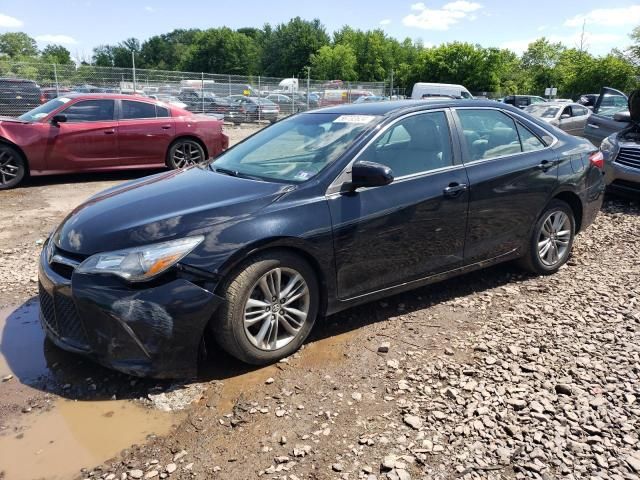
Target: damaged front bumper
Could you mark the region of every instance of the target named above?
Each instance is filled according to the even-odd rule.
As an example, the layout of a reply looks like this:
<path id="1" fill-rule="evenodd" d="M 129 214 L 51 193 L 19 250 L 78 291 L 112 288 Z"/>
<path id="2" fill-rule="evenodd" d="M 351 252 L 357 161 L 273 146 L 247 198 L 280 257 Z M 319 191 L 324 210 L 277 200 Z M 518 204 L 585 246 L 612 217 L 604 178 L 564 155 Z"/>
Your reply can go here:
<path id="1" fill-rule="evenodd" d="M 205 328 L 223 299 L 189 280 L 178 276 L 143 284 L 129 284 L 114 276 L 108 275 L 80 274 L 67 268 L 61 271 L 48 263 L 45 247 L 41 254 L 39 264 L 40 319 L 48 338 L 62 349 L 85 355 L 108 367 L 131 375 L 160 378 L 182 378 L 195 376 L 197 372 L 198 355 Z"/>

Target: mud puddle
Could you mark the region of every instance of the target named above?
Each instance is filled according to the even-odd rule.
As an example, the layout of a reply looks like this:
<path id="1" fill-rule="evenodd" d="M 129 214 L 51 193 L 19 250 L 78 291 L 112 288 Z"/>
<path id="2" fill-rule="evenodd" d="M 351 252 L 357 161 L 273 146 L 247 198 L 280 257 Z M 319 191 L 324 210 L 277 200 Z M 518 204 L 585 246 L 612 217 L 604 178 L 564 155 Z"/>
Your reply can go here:
<path id="1" fill-rule="evenodd" d="M 5 427 L 0 434 L 0 477 L 7 480 L 72 478 L 84 467 L 90 468 L 103 462 L 129 446 L 143 442 L 149 434 L 165 435 L 182 419 L 181 415 L 155 411 L 128 400 L 108 400 L 114 388 L 120 393 L 131 386 L 132 377 L 112 373 L 78 356 L 64 352 L 45 340 L 38 318 L 38 302 L 33 299 L 19 307 L 0 310 L 0 376 L 13 375 L 11 380 L 0 383 L 0 407 L 5 413 L 3 420 Z M 59 390 L 68 398 L 53 396 L 52 407 L 46 411 L 33 410 L 29 413 L 19 413 L 26 400 Z M 109 390 L 94 392 L 90 382 L 100 383 L 109 386 Z M 131 391 L 127 398 L 136 398 Z"/>

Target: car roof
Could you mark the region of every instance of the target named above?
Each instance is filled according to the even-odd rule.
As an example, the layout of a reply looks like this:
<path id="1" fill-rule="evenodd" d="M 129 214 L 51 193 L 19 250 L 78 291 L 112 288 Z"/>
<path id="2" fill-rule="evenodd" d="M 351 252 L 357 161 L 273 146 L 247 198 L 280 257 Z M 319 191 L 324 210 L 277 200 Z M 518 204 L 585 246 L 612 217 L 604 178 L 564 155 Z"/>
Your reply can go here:
<path id="1" fill-rule="evenodd" d="M 157 102 L 157 100 L 145 96 L 137 95 L 114 93 L 101 93 L 97 92 L 95 93 L 69 93 L 64 95 L 63 97 L 77 99 L 75 98 L 98 99 L 111 99 L 140 100 L 144 100 L 152 102 Z"/>
<path id="2" fill-rule="evenodd" d="M 424 109 L 441 107 L 497 107 L 505 109 L 509 109 L 508 105 L 499 103 L 492 100 L 447 99 L 442 99 L 438 98 L 433 100 L 426 99 L 416 100 L 401 100 L 374 102 L 354 103 L 328 107 L 314 110 L 306 113 L 308 114 L 321 113 L 346 114 L 379 115 L 381 116 L 390 115 L 407 111 Z"/>
<path id="3" fill-rule="evenodd" d="M 583 107 L 583 106 L 574 102 L 553 101 L 549 101 L 549 102 L 534 104 L 528 106 L 528 107 L 541 105 L 546 107 L 551 106 L 563 107 L 570 106 L 578 106 Z"/>

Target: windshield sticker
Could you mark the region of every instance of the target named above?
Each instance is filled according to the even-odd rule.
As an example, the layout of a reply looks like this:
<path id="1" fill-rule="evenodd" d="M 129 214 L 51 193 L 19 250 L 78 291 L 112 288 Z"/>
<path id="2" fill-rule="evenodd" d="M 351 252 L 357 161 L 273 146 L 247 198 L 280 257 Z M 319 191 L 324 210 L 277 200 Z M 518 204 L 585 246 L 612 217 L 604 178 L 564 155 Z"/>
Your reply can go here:
<path id="1" fill-rule="evenodd" d="M 374 120 L 376 116 L 366 115 L 341 115 L 332 122 L 335 123 L 349 123 L 362 124 L 366 124 Z"/>
<path id="2" fill-rule="evenodd" d="M 310 178 L 314 175 L 314 172 L 306 171 L 301 171 L 297 173 L 294 178 L 297 180 L 306 180 Z"/>

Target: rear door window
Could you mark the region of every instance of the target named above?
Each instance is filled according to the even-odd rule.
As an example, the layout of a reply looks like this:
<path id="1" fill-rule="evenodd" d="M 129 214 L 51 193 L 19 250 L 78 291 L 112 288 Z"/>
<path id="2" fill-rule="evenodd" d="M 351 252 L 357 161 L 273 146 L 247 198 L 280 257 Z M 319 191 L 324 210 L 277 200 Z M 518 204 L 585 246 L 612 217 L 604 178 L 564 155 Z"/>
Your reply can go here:
<path id="1" fill-rule="evenodd" d="M 471 161 L 484 160 L 542 149 L 546 146 L 540 139 L 522 125 L 517 125 L 513 119 L 501 111 L 490 109 L 458 109 L 457 113 L 463 129 L 463 134 L 469 156 Z"/>
<path id="2" fill-rule="evenodd" d="M 156 118 L 156 108 L 155 104 L 137 101 L 123 100 L 121 101 L 122 108 L 121 119 L 127 120 L 132 119 L 141 119 Z"/>

